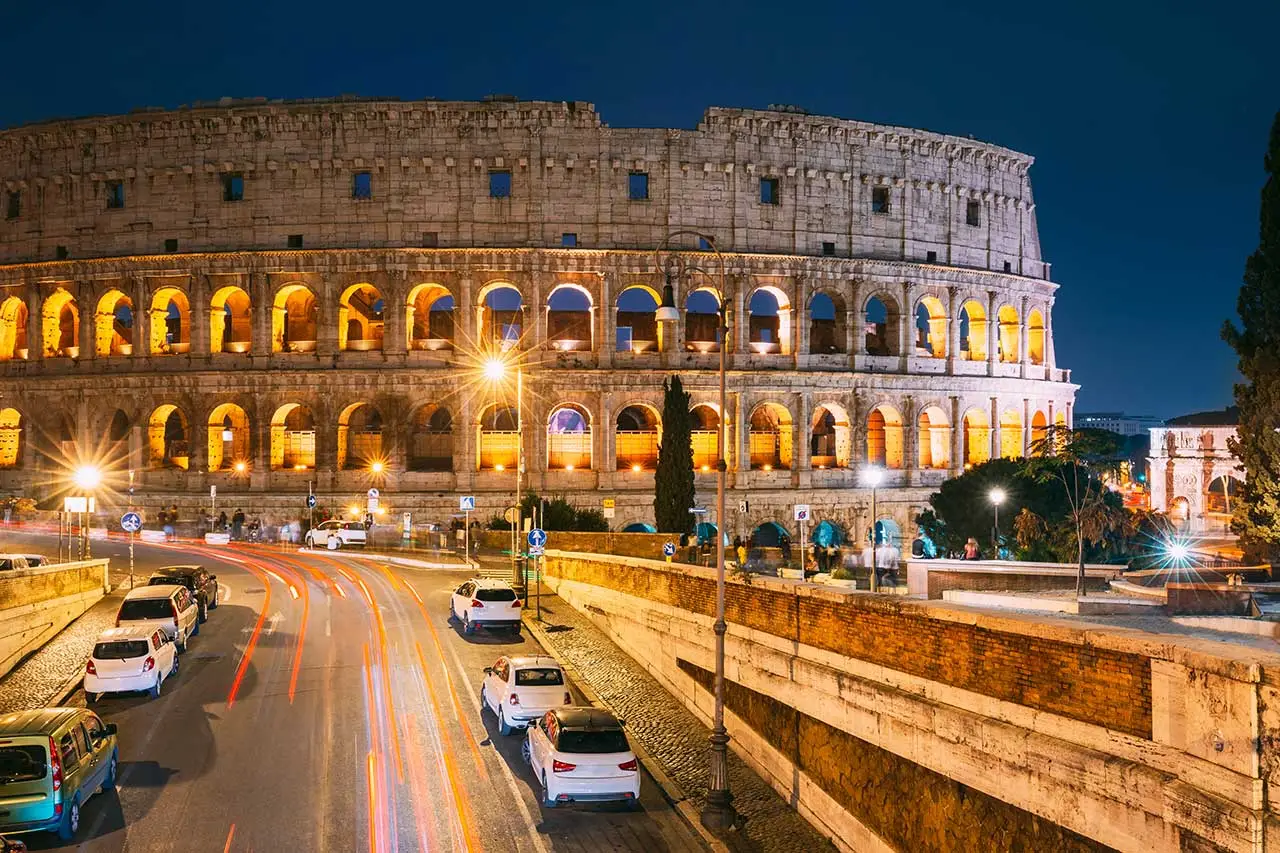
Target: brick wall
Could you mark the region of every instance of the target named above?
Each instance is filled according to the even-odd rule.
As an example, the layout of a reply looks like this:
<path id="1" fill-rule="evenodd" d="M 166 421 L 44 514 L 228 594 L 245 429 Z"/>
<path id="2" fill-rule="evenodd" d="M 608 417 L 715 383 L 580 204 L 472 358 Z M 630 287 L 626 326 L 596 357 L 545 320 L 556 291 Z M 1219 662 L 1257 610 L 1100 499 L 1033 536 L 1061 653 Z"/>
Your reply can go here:
<path id="1" fill-rule="evenodd" d="M 1071 577 L 1025 574 L 988 574 L 976 572 L 928 572 L 928 598 L 941 599 L 945 590 L 993 591 L 1037 591 L 1075 588 L 1076 579 Z M 1102 591 L 1108 588 L 1108 580 L 1100 577 L 1086 577 L 1086 590 L 1091 591 Z"/>
<path id="2" fill-rule="evenodd" d="M 726 590 L 726 617 L 729 622 L 959 688 L 1148 739 L 1152 732 L 1150 663 L 1144 656 L 949 621 L 929 614 L 927 608 L 913 601 L 857 595 L 809 595 L 730 582 Z M 715 583 L 712 579 L 653 564 L 626 566 L 583 558 L 555 556 L 548 560 L 547 574 L 610 589 L 709 616 L 714 610 Z"/>

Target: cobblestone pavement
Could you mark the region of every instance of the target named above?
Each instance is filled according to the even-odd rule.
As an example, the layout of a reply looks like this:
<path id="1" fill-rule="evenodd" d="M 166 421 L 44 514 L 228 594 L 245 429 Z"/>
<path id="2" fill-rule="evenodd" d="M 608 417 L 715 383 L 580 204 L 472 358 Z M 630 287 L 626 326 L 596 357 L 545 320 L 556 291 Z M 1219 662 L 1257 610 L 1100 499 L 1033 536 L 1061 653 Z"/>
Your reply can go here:
<path id="1" fill-rule="evenodd" d="M 113 625 L 123 593 L 118 592 L 107 596 L 69 625 L 49 642 L 18 665 L 0 681 L 0 713 L 46 706 L 57 700 L 57 692 L 70 680 L 82 672 L 94 643 L 102 630 Z"/>
<path id="2" fill-rule="evenodd" d="M 547 638 L 557 656 L 573 665 L 598 695 L 627 721 L 627 732 L 637 740 L 700 809 L 706 795 L 709 730 L 636 662 L 582 615 L 545 588 L 541 605 Z M 729 760 L 730 782 L 736 808 L 746 820 L 742 828 L 723 837 L 729 849 L 743 853 L 822 853 L 836 848 L 802 818 L 773 788 L 731 752 Z"/>

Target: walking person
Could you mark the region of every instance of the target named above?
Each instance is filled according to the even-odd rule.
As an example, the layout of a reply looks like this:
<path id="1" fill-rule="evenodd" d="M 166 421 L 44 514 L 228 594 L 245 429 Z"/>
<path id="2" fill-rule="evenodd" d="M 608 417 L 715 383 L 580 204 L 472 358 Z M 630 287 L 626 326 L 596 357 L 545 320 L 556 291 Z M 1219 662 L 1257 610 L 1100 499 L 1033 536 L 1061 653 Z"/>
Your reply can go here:
<path id="1" fill-rule="evenodd" d="M 232 538 L 236 540 L 240 540 L 245 520 L 245 515 L 242 509 L 237 508 L 231 519 L 231 530 Z"/>
<path id="2" fill-rule="evenodd" d="M 965 544 L 963 560 L 980 560 L 980 550 L 976 538 L 970 536 Z"/>
<path id="3" fill-rule="evenodd" d="M 217 519 L 215 525 L 215 532 L 223 532 L 227 529 L 228 519 L 225 511 L 221 511 Z"/>

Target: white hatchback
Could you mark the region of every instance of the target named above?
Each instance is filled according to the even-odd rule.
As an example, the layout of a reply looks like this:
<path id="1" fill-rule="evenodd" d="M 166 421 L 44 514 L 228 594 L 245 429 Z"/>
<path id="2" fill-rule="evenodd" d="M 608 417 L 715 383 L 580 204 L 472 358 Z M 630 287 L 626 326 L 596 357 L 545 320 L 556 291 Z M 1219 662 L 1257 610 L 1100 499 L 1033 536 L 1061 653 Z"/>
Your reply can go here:
<path id="1" fill-rule="evenodd" d="M 199 634 L 199 605 L 186 587 L 174 585 L 151 585 L 132 589 L 122 602 L 116 618 L 116 627 L 135 625 L 154 630 L 161 630 L 175 644 L 177 653 L 185 653 L 189 637 Z"/>
<path id="2" fill-rule="evenodd" d="M 458 587 L 451 596 L 450 609 L 450 619 L 461 622 L 465 634 L 473 634 L 477 627 L 512 629 L 517 635 L 521 632 L 522 602 L 510 584 L 500 579 L 471 579 Z"/>
<path id="3" fill-rule="evenodd" d="M 633 805 L 638 803 L 640 794 L 640 775 L 638 762 L 622 730 L 622 722 L 608 711 L 591 707 L 565 707 L 547 711 L 529 731 L 522 751 L 543 789 L 542 800 L 545 807 L 580 801 L 624 801 Z"/>
<path id="4" fill-rule="evenodd" d="M 304 538 L 306 546 L 310 548 L 337 548 L 349 546 L 365 546 L 367 542 L 367 530 L 361 522 L 353 522 L 330 519 L 307 531 Z"/>
<path id="5" fill-rule="evenodd" d="M 554 658 L 542 656 L 528 656 L 512 657 L 502 656 L 492 666 L 484 668 L 485 677 L 481 687 L 482 708 L 491 711 L 496 716 L 500 734 L 510 735 L 516 728 L 526 728 L 550 709 L 572 704 L 572 699 L 563 670 Z"/>
<path id="6" fill-rule="evenodd" d="M 87 663 L 83 686 L 87 701 L 91 703 L 103 694 L 137 691 L 146 691 L 154 698 L 159 696 L 163 681 L 179 672 L 179 662 L 175 646 L 161 630 L 139 625 L 131 625 L 123 627 L 109 628 L 100 635 Z"/>

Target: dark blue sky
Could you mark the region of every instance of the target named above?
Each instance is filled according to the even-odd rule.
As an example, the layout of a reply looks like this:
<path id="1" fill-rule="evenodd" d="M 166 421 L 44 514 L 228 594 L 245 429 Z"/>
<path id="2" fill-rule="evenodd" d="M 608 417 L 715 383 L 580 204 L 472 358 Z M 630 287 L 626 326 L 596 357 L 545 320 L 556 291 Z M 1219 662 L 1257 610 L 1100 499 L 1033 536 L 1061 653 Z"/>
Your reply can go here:
<path id="1" fill-rule="evenodd" d="M 1233 309 L 1244 260 L 1257 243 L 1257 208 L 1267 130 L 1280 101 L 1280 64 L 1275 61 L 1280 2 L 987 2 L 978 10 L 950 0 L 909 2 L 715 3 L 698 0 L 668 4 L 550 3 L 332 3 L 112 4 L 54 2 L 9 4 L 0 127 L 59 116 L 118 112 L 143 105 L 170 106 L 223 96 L 311 97 L 343 93 L 470 100 L 497 91 L 527 98 L 592 100 L 610 125 L 692 127 L 708 105 L 751 106 L 790 102 L 817 113 L 966 134 L 1032 154 L 1043 249 L 1061 286 L 1054 318 L 1058 362 L 1082 385 L 1078 407 L 1170 415 L 1230 403 L 1235 360 L 1217 333 Z"/>

